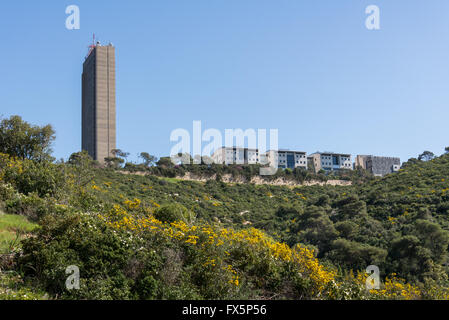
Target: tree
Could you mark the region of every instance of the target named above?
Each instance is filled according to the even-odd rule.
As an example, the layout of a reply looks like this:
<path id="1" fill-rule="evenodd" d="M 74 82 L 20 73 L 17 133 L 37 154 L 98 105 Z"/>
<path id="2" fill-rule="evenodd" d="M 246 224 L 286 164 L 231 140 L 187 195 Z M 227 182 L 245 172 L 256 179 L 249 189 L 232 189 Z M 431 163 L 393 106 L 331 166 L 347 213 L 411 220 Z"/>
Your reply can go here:
<path id="1" fill-rule="evenodd" d="M 124 159 L 116 157 L 107 157 L 104 159 L 108 167 L 116 169 L 120 168 L 123 163 L 124 163 Z"/>
<path id="2" fill-rule="evenodd" d="M 416 236 L 408 235 L 393 240 L 389 246 L 389 250 L 388 257 L 391 263 L 391 270 L 399 274 L 410 277 L 418 278 L 425 272 L 429 271 L 429 266 L 431 265 L 432 259 L 431 261 L 432 254 L 431 250 L 420 245 L 420 241 Z"/>
<path id="3" fill-rule="evenodd" d="M 120 149 L 113 149 L 112 151 L 111 149 L 111 153 L 115 156 L 113 157 L 123 158 L 124 162 L 130 154 L 127 152 L 125 152 Z"/>
<path id="4" fill-rule="evenodd" d="M 87 151 L 84 150 L 79 152 L 73 153 L 71 154 L 68 161 L 68 164 L 76 166 L 89 166 L 93 164 L 95 162 L 94 161 Z"/>
<path id="5" fill-rule="evenodd" d="M 125 152 L 120 149 L 112 149 L 111 152 L 113 156 L 111 157 L 107 157 L 104 159 L 108 167 L 116 169 L 120 168 L 123 163 L 125 163 L 126 159 L 129 155 L 129 153 Z"/>
<path id="6" fill-rule="evenodd" d="M 14 115 L 7 119 L 3 119 L 0 123 L 0 152 L 15 157 L 17 157 L 23 160 L 27 159 L 40 161 L 51 160 L 55 160 L 51 155 L 52 152 L 51 145 L 55 138 L 55 132 L 51 125 L 41 126 L 32 125 L 25 121 L 24 122 L 20 116 Z"/>
<path id="7" fill-rule="evenodd" d="M 349 220 L 346 220 L 342 221 L 336 222 L 334 226 L 339 233 L 339 237 L 344 238 L 350 240 L 354 239 L 356 235 L 360 232 L 360 229 L 357 223 L 354 222 Z"/>
<path id="8" fill-rule="evenodd" d="M 358 217 L 367 215 L 367 210 L 366 203 L 359 199 L 358 195 L 351 195 L 345 198 L 344 198 L 336 203 L 337 210 L 338 216 L 340 220 L 344 220 Z"/>
<path id="9" fill-rule="evenodd" d="M 420 240 L 422 246 L 431 250 L 432 254 L 432 259 L 437 262 L 441 262 L 445 256 L 449 243 L 449 233 L 441 228 L 441 226 L 435 223 L 425 220 L 420 219 L 416 221 L 415 230 L 416 235 Z"/>
<path id="10" fill-rule="evenodd" d="M 332 242 L 332 250 L 326 254 L 326 257 L 339 264 L 339 265 L 343 265 L 354 270 L 361 270 L 372 264 L 379 265 L 383 264 L 387 256 L 387 250 L 365 244 L 360 243 L 340 238 Z"/>
<path id="11" fill-rule="evenodd" d="M 92 168 L 99 163 L 91 158 L 87 151 L 83 150 L 84 151 L 73 153 L 69 158 L 67 164 L 71 166 L 74 173 L 75 173 L 74 178 L 77 186 L 84 186 L 91 182 L 94 177 L 94 173 Z"/>
<path id="12" fill-rule="evenodd" d="M 146 152 L 141 152 L 139 156 L 139 157 L 143 159 L 145 165 L 147 166 L 151 166 L 157 161 L 157 157 L 153 156 Z"/>
<path id="13" fill-rule="evenodd" d="M 156 165 L 159 167 L 172 168 L 174 166 L 173 162 L 172 162 L 170 157 L 162 157 L 157 161 Z"/>
<path id="14" fill-rule="evenodd" d="M 449 146 L 445 148 L 445 152 L 446 154 L 449 153 Z"/>
<path id="15" fill-rule="evenodd" d="M 299 242 L 304 243 L 311 244 L 318 247 L 320 254 L 321 254 L 329 250 L 330 243 L 338 237 L 338 233 L 333 224 L 326 213 L 321 207 L 311 206 L 306 208 L 303 214 L 298 216 L 295 224 L 291 226 L 291 232 L 299 235 Z M 294 245 L 291 241 L 289 244 Z"/>
<path id="16" fill-rule="evenodd" d="M 418 160 L 423 161 L 429 161 L 435 158 L 435 156 L 433 152 L 429 151 L 424 151 L 423 153 L 418 156 Z"/>

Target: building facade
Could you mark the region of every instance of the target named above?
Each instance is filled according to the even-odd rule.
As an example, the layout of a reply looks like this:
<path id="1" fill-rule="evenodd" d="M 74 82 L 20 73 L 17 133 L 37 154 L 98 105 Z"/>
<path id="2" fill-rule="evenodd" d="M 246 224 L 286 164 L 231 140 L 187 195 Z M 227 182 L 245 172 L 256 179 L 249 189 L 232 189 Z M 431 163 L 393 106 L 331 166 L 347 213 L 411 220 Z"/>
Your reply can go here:
<path id="1" fill-rule="evenodd" d="M 352 162 L 350 154 L 343 154 L 328 152 L 317 152 L 310 155 L 308 159 L 312 168 L 316 173 L 323 169 L 326 172 L 338 171 L 343 169 L 352 170 L 353 168 Z"/>
<path id="2" fill-rule="evenodd" d="M 82 82 L 82 149 L 87 151 L 90 156 L 101 163 L 103 163 L 105 158 L 112 156 L 111 150 L 116 149 L 116 109 L 115 86 L 115 49 L 112 45 L 102 46 L 98 43 L 92 47 L 83 65 Z"/>
<path id="3" fill-rule="evenodd" d="M 258 149 L 253 149 L 238 147 L 221 147 L 213 153 L 212 158 L 213 162 L 217 164 L 255 164 L 260 163 L 259 153 Z"/>
<path id="4" fill-rule="evenodd" d="M 212 156 L 213 162 L 217 164 L 266 164 L 271 163 L 277 165 L 278 168 L 288 168 L 292 169 L 300 167 L 301 168 L 307 169 L 307 157 L 306 152 L 301 151 L 279 150 L 271 150 L 265 153 L 260 154 L 258 149 L 253 149 L 237 147 L 222 147 L 214 152 Z"/>
<path id="5" fill-rule="evenodd" d="M 266 155 L 269 163 L 276 164 L 278 168 L 291 168 L 289 169 L 300 168 L 307 169 L 307 157 L 306 152 L 301 151 L 279 150 L 269 150 Z"/>
<path id="6" fill-rule="evenodd" d="M 369 156 L 365 155 L 357 155 L 355 159 L 354 168 L 358 168 L 366 169 L 366 158 Z"/>
<path id="7" fill-rule="evenodd" d="M 401 164 L 400 158 L 392 157 L 387 157 L 368 155 L 357 155 L 355 165 L 355 167 L 359 167 L 365 169 L 371 173 L 376 176 L 382 176 L 399 171 Z"/>

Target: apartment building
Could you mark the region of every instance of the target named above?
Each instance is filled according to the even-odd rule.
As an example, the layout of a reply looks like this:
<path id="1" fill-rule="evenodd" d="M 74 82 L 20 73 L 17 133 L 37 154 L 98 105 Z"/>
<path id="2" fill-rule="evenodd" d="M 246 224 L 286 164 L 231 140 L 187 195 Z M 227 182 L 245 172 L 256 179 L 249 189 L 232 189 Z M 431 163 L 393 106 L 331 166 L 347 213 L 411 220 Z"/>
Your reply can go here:
<path id="1" fill-rule="evenodd" d="M 259 152 L 258 149 L 253 149 L 238 147 L 222 147 L 213 153 L 212 158 L 213 162 L 217 164 L 256 164 L 260 162 Z"/>
<path id="2" fill-rule="evenodd" d="M 281 150 L 269 150 L 266 154 L 267 160 L 268 158 L 269 163 L 277 164 L 277 168 L 291 168 L 289 169 L 300 168 L 307 169 L 307 157 L 306 152 L 301 151 Z"/>
<path id="3" fill-rule="evenodd" d="M 307 169 L 307 157 L 306 152 L 301 151 L 281 150 L 270 150 L 266 153 L 260 154 L 258 149 L 253 149 L 237 147 L 222 147 L 214 152 L 212 156 L 213 162 L 219 164 L 264 164 L 273 163 L 279 168 L 288 168 L 292 169 L 300 167 L 301 168 Z"/>
<path id="4" fill-rule="evenodd" d="M 327 172 L 336 171 L 345 169 L 352 170 L 353 168 L 352 162 L 350 154 L 344 154 L 329 152 L 317 152 L 312 154 L 307 158 L 310 163 L 310 167 L 316 172 L 320 171 L 321 169 Z"/>
<path id="5" fill-rule="evenodd" d="M 384 176 L 384 175 L 399 171 L 401 164 L 400 158 L 394 157 L 388 157 L 368 155 L 357 155 L 355 162 L 355 168 L 359 167 L 365 169 L 371 173 L 376 176 Z"/>

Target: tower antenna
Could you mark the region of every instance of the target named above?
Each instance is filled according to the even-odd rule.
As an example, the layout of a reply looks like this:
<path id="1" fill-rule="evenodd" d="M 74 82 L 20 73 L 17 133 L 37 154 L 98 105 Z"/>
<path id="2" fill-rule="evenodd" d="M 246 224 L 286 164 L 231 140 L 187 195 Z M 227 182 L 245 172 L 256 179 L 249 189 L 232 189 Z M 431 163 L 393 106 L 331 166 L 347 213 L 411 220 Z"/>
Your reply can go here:
<path id="1" fill-rule="evenodd" d="M 95 41 L 95 33 L 93 33 L 93 39 L 92 44 L 88 46 L 89 50 L 88 49 L 88 53 L 85 58 L 87 59 L 93 50 L 96 46 Z"/>

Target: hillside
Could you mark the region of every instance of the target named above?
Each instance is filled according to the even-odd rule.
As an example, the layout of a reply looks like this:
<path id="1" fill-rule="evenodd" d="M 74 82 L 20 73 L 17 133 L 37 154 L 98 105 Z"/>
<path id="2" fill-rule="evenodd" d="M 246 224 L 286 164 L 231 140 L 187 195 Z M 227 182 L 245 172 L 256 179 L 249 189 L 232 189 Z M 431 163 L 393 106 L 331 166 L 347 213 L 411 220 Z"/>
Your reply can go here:
<path id="1" fill-rule="evenodd" d="M 65 298 L 184 299 L 264 298 L 289 299 L 315 298 L 336 299 L 445 298 L 447 294 L 447 266 L 449 187 L 449 154 L 427 162 L 407 163 L 401 172 L 379 179 L 372 179 L 349 186 L 307 186 L 295 187 L 247 184 L 228 184 L 221 181 L 194 182 L 155 176 L 124 175 L 117 170 L 97 167 L 87 157 L 74 157 L 66 164 L 54 164 L 47 161 L 39 162 L 2 155 L 0 159 L 1 177 L 0 194 L 4 209 L 10 214 L 19 214 L 40 225 L 32 237 L 22 241 L 16 256 L 14 270 L 24 281 L 25 289 Z M 371 264 L 379 265 L 383 283 L 382 290 L 364 291 L 365 268 Z M 80 266 L 82 289 L 75 291 L 64 290 L 65 268 L 70 265 Z"/>
<path id="2" fill-rule="evenodd" d="M 119 202 L 124 194 L 129 199 L 136 198 L 148 203 L 166 204 L 176 202 L 193 211 L 200 220 L 236 228 L 254 227 L 265 231 L 276 239 L 292 246 L 298 243 L 309 245 L 318 252 L 318 257 L 334 264 L 359 271 L 371 263 L 379 264 L 384 274 L 397 273 L 412 281 L 424 281 L 424 277 L 440 278 L 447 271 L 444 265 L 447 259 L 448 227 L 449 156 L 445 155 L 432 161 L 408 164 L 399 173 L 352 186 L 307 186 L 291 188 L 279 186 L 244 184 L 231 185 L 214 181 L 199 183 L 152 177 L 122 177 L 114 171 L 104 171 L 98 175 L 95 182 L 99 185 L 98 196 L 108 201 Z M 411 255 L 402 249 L 411 245 L 420 255 Z M 105 186 L 109 183 L 117 187 L 110 191 Z"/>

